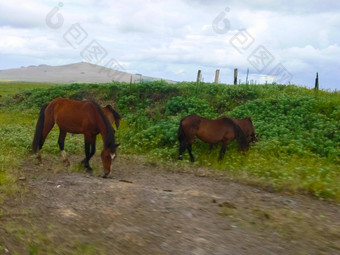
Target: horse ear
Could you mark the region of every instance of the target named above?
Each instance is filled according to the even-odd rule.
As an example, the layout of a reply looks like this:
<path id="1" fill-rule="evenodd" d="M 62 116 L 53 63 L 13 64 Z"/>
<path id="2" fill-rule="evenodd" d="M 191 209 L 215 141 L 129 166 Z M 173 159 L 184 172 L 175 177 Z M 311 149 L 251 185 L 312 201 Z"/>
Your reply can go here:
<path id="1" fill-rule="evenodd" d="M 120 143 L 116 144 L 115 145 L 116 148 L 120 146 Z"/>

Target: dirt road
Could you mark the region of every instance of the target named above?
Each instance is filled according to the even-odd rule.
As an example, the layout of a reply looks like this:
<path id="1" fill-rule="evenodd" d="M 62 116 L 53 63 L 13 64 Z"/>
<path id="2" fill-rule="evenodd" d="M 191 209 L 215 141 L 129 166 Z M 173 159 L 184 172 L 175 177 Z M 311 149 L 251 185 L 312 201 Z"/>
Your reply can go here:
<path id="1" fill-rule="evenodd" d="M 99 177 L 100 162 L 95 157 L 93 164 L 98 169 L 93 177 L 79 171 L 68 171 L 56 158 L 45 156 L 44 166 L 38 166 L 29 158 L 22 167 L 18 181 L 26 192 L 5 202 L 3 206 L 0 227 L 0 253 L 7 254 L 192 254 L 196 255 L 209 254 L 340 254 L 340 206 L 333 203 L 318 200 L 307 196 L 270 193 L 258 188 L 236 183 L 203 169 L 188 168 L 186 172 L 164 165 L 125 156 L 116 159 L 114 172 L 111 179 L 103 179 Z M 73 155 L 70 162 L 79 162 L 82 158 Z"/>

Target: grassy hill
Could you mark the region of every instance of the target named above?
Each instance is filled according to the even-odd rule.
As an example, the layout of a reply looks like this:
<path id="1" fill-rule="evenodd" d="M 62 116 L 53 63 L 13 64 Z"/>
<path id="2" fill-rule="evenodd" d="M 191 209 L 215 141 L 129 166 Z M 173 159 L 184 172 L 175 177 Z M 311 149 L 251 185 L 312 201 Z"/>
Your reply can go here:
<path id="1" fill-rule="evenodd" d="M 269 185 L 277 190 L 287 190 L 311 193 L 316 196 L 340 200 L 340 131 L 340 92 L 315 91 L 301 87 L 271 84 L 265 85 L 237 85 L 182 83 L 170 84 L 160 81 L 129 84 L 123 83 L 62 85 L 24 90 L 14 95 L 3 96 L 0 101 L 0 137 L 2 144 L 0 162 L 0 184 L 8 185 L 12 182 L 9 173 L 20 161 L 20 157 L 28 157 L 39 109 L 45 103 L 57 97 L 65 97 L 78 100 L 94 99 L 103 105 L 108 103 L 113 104 L 123 117 L 122 124 L 116 134 L 121 146 L 118 153 L 133 154 L 142 154 L 157 160 L 170 161 L 176 164 L 189 164 L 186 153 L 184 163 L 176 161 L 178 153 L 177 131 L 180 119 L 189 114 L 193 113 L 210 118 L 226 115 L 237 118 L 251 117 L 260 141 L 252 146 L 245 156 L 238 151 L 234 142 L 227 150 L 225 158 L 221 162 L 217 161 L 219 147 L 209 151 L 208 145 L 198 141 L 193 145 L 193 152 L 197 160 L 196 165 L 216 169 L 224 172 L 231 177 L 244 182 L 260 185 Z M 71 153 L 83 153 L 83 138 L 79 136 L 67 136 L 65 149 Z M 44 153 L 58 154 L 57 131 L 55 127 L 43 149 Z M 22 84 L 23 88 L 28 84 Z"/>

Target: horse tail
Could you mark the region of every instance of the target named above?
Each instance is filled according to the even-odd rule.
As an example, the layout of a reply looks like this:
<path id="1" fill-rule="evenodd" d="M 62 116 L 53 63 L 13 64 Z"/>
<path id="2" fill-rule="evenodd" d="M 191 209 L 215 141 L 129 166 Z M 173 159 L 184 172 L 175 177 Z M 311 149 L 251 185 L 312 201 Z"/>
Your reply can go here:
<path id="1" fill-rule="evenodd" d="M 193 157 L 191 153 L 191 149 L 187 141 L 187 137 L 183 128 L 183 120 L 186 118 L 182 118 L 184 119 L 181 119 L 180 124 L 178 130 L 178 135 L 177 135 L 179 142 L 179 154 L 178 159 L 181 160 L 182 160 L 182 154 L 186 151 L 184 150 L 188 149 L 190 157 L 191 157 L 191 161 L 193 162 Z"/>
<path id="2" fill-rule="evenodd" d="M 182 126 L 182 123 L 185 118 L 183 118 L 182 120 L 181 118 L 180 124 L 178 130 L 178 139 L 180 142 L 181 143 L 186 140 L 186 136 L 184 130 Z"/>
<path id="3" fill-rule="evenodd" d="M 238 143 L 242 150 L 248 150 L 249 148 L 249 144 L 247 140 L 247 138 L 242 129 L 230 118 L 226 117 L 226 120 L 233 126 L 235 134 L 236 140 L 237 138 Z"/>
<path id="4" fill-rule="evenodd" d="M 43 105 L 40 111 L 38 120 L 36 126 L 35 132 L 32 144 L 33 152 L 36 153 L 40 147 L 42 141 L 42 137 L 44 125 L 45 117 L 45 110 L 48 105 L 49 104 L 44 104 L 46 105 Z"/>

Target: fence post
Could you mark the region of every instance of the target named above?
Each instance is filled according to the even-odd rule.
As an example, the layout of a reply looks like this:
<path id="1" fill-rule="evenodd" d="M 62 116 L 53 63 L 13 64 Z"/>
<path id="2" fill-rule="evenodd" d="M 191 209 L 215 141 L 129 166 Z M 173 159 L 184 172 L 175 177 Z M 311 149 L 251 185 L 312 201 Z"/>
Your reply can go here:
<path id="1" fill-rule="evenodd" d="M 219 74 L 220 70 L 218 68 L 215 73 L 215 83 L 219 83 Z"/>
<path id="2" fill-rule="evenodd" d="M 237 85 L 237 80 L 238 70 L 236 67 L 234 70 L 234 85 Z"/>
<path id="3" fill-rule="evenodd" d="M 249 68 L 247 68 L 247 73 L 246 80 L 246 84 L 250 83 L 249 82 L 248 79 L 249 72 Z"/>
<path id="4" fill-rule="evenodd" d="M 319 90 L 319 84 L 318 75 L 318 71 L 316 74 L 315 85 L 315 89 L 314 87 L 315 91 L 317 91 Z"/>
<path id="5" fill-rule="evenodd" d="M 197 77 L 197 84 L 199 84 L 201 79 L 201 70 L 198 70 Z"/>

